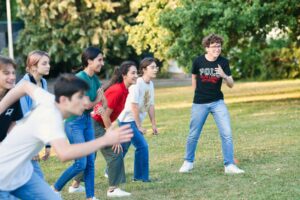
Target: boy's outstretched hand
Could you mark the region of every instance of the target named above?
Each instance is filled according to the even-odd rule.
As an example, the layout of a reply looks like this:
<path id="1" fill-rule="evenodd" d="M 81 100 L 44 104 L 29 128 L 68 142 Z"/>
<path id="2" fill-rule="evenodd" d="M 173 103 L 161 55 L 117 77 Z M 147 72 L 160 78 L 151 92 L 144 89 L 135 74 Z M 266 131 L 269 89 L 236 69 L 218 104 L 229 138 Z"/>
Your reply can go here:
<path id="1" fill-rule="evenodd" d="M 105 139 L 105 141 L 108 146 L 112 146 L 113 145 L 122 143 L 130 141 L 133 136 L 133 132 L 129 125 L 125 125 L 114 129 L 112 128 L 108 128 L 106 131 L 105 135 L 103 136 Z"/>

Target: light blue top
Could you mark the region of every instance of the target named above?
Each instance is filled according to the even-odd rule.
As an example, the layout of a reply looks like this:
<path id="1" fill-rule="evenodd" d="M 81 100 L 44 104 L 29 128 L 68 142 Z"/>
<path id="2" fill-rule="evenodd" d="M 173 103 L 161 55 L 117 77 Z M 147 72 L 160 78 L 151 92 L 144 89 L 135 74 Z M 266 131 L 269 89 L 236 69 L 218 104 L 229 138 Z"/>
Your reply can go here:
<path id="1" fill-rule="evenodd" d="M 33 106 L 33 100 L 27 95 L 25 96 L 23 96 L 20 100 L 21 107 L 23 114 L 23 116 L 27 116 L 25 115 L 28 114 L 31 110 Z M 20 84 L 24 81 L 28 81 L 31 82 L 30 79 L 28 72 L 27 74 L 25 74 L 23 78 L 20 80 L 18 84 Z M 42 83 L 42 88 L 47 91 L 48 91 L 47 83 L 46 79 L 43 78 L 41 79 Z"/>

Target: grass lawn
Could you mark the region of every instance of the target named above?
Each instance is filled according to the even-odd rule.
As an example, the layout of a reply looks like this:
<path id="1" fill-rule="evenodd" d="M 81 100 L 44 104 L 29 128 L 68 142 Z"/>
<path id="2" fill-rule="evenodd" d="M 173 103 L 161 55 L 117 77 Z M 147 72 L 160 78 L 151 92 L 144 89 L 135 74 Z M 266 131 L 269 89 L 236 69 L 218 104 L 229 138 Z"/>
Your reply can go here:
<path id="1" fill-rule="evenodd" d="M 206 121 L 196 153 L 195 167 L 191 173 L 185 174 L 177 173 L 183 161 L 186 139 L 189 129 L 190 110 L 193 94 L 191 87 L 172 87 L 156 89 L 156 113 L 157 121 L 160 132 L 159 136 L 152 136 L 149 121 L 145 121 L 149 131 L 146 137 L 149 143 L 150 155 L 150 175 L 155 181 L 151 183 L 137 183 L 131 181 L 133 173 L 133 146 L 129 151 L 125 160 L 127 179 L 127 184 L 122 186 L 126 191 L 133 192 L 131 197 L 121 199 L 152 200 L 182 199 L 186 200 L 221 199 L 300 199 L 300 80 L 282 81 L 237 83 L 233 89 L 228 89 L 224 86 L 223 92 L 230 112 L 232 125 L 235 151 L 235 156 L 239 161 L 239 166 L 247 172 L 242 175 L 224 175 L 224 171 L 220 140 L 216 126 L 211 116 Z M 102 199 L 107 199 L 106 192 L 108 185 L 107 181 L 103 174 L 105 166 L 105 161 L 100 153 L 96 162 L 95 197 Z M 47 180 L 51 185 L 57 179 L 61 172 L 67 168 L 73 162 L 60 163 L 55 156 L 48 161 L 41 164 Z M 68 200 L 79 199 L 85 199 L 85 194 L 67 194 L 68 184 L 62 192 L 63 198 Z"/>

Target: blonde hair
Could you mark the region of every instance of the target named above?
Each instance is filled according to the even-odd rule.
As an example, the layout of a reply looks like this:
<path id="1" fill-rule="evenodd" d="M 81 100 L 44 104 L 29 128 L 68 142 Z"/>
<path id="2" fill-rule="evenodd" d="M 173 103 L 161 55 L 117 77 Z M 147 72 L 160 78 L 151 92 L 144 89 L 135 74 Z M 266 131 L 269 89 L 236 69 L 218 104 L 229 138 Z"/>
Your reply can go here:
<path id="1" fill-rule="evenodd" d="M 32 67 L 37 65 L 41 58 L 44 56 L 48 57 L 50 60 L 49 54 L 47 52 L 38 50 L 37 50 L 30 52 L 27 57 L 26 66 L 26 72 L 30 73 L 30 71 Z"/>

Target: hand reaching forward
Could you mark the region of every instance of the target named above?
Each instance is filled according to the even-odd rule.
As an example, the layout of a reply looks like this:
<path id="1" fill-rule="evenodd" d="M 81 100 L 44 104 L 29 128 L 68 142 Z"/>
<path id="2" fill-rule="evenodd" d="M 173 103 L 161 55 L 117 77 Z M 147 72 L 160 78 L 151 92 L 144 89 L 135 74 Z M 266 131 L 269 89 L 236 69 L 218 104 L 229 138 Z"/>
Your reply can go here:
<path id="1" fill-rule="evenodd" d="M 125 125 L 120 127 L 119 127 L 115 129 L 111 128 L 108 128 L 104 136 L 103 136 L 107 145 L 107 146 L 111 146 L 122 143 L 130 141 L 133 136 L 133 132 L 129 125 Z"/>

